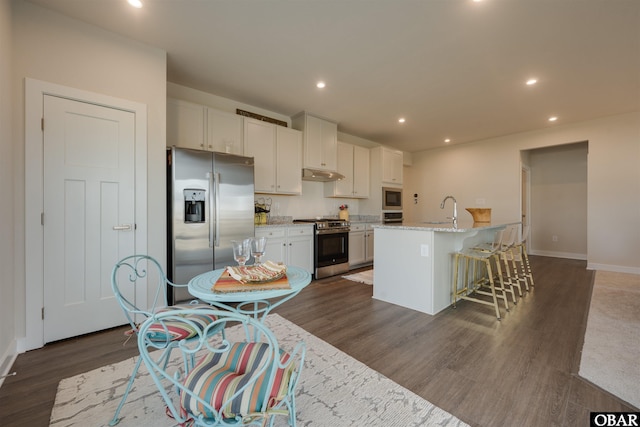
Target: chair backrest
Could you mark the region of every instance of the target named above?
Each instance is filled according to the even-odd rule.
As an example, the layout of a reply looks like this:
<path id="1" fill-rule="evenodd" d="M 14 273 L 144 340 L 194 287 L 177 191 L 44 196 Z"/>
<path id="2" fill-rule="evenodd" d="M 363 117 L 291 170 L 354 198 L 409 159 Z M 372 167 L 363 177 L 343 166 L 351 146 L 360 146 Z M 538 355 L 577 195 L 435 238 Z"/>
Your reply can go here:
<path id="1" fill-rule="evenodd" d="M 155 314 L 141 325 L 138 337 L 140 355 L 172 415 L 179 424 L 194 419 L 197 425 L 225 425 L 225 421 L 242 419 L 250 424 L 260 425 L 268 416 L 279 413 L 295 417 L 294 391 L 304 362 L 305 347 L 302 341 L 290 353 L 281 350 L 275 336 L 261 321 L 245 315 L 211 308 L 201 308 L 196 310 L 167 311 Z M 153 349 L 164 346 L 152 337 L 151 325 L 174 325 L 178 322 L 190 323 L 188 316 L 192 314 L 215 316 L 217 320 L 198 332 L 198 336 L 178 342 L 177 346 L 182 356 L 177 358 L 164 367 L 164 362 Z M 222 325 L 225 329 L 225 336 L 210 332 Z"/>
<path id="2" fill-rule="evenodd" d="M 499 249 L 501 247 L 504 237 L 504 230 L 498 230 L 494 233 L 494 237 L 492 242 L 491 243 L 491 251 L 495 251 Z"/>
<path id="3" fill-rule="evenodd" d="M 503 238 L 502 243 L 503 248 L 505 247 L 509 247 L 513 246 L 516 242 L 518 227 L 514 225 L 511 225 L 506 227 L 504 231 L 505 234 Z"/>
<path id="4" fill-rule="evenodd" d="M 159 308 L 167 306 L 167 286 L 187 286 L 174 284 L 168 280 L 161 266 L 157 260 L 147 255 L 130 255 L 117 262 L 113 268 L 111 278 L 112 289 L 122 309 L 134 332 L 138 331 L 138 324 L 150 316 Z M 147 303 L 145 307 L 141 307 L 135 296 L 137 287 L 146 281 L 147 290 L 155 288 L 153 299 Z"/>
<path id="5" fill-rule="evenodd" d="M 523 243 L 527 240 L 529 233 L 530 227 L 528 224 L 522 226 L 522 232 L 521 237 L 519 241 L 521 244 Z"/>

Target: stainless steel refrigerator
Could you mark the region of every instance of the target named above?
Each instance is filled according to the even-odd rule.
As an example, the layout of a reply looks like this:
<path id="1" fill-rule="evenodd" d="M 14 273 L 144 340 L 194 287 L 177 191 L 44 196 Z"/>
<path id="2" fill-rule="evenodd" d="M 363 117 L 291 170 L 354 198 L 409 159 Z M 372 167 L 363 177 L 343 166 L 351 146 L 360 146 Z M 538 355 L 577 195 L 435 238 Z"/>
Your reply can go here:
<path id="1" fill-rule="evenodd" d="M 254 236 L 254 158 L 230 154 L 186 149 L 174 147 L 167 151 L 168 251 L 167 274 L 169 279 L 175 283 L 185 284 L 196 275 L 215 269 L 235 264 L 230 243 L 231 240 Z M 170 303 L 193 299 L 184 287 L 168 294 Z"/>

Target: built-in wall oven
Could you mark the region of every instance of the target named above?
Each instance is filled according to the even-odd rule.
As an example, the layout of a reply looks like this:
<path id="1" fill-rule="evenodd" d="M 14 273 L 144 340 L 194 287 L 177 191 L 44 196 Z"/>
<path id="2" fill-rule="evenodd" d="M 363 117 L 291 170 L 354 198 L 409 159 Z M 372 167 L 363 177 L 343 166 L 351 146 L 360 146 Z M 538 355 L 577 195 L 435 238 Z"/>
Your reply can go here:
<path id="1" fill-rule="evenodd" d="M 348 221 L 335 219 L 298 219 L 293 222 L 298 223 L 302 222 L 314 224 L 314 274 L 316 279 L 327 277 L 347 272 L 349 267 L 348 260 L 349 247 L 348 249 L 350 225 Z"/>

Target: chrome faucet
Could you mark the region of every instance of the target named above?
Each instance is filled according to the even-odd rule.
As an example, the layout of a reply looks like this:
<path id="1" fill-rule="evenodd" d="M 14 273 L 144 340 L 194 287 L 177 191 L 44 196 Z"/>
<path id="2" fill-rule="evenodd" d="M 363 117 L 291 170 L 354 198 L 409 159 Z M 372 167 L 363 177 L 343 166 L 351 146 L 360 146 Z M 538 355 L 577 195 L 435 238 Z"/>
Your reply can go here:
<path id="1" fill-rule="evenodd" d="M 453 216 L 451 217 L 447 217 L 448 219 L 452 219 L 454 226 L 457 222 L 457 203 L 456 199 L 452 196 L 450 196 L 450 195 L 445 197 L 440 206 L 441 209 L 444 209 L 446 200 L 448 199 L 452 199 L 453 201 Z"/>

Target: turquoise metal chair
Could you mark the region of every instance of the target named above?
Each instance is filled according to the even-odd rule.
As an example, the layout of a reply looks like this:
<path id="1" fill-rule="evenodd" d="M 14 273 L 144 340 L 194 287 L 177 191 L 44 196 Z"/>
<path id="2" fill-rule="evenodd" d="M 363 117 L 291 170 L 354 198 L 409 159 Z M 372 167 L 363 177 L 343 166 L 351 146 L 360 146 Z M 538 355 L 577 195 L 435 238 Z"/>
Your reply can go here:
<path id="1" fill-rule="evenodd" d="M 132 329 L 126 333 L 134 336 L 140 333 L 139 325 L 146 320 L 152 318 L 154 314 L 162 312 L 177 313 L 176 316 L 187 316 L 191 321 L 187 324 L 183 323 L 155 325 L 156 335 L 150 335 L 150 339 L 155 339 L 162 350 L 159 355 L 165 365 L 169 359 L 172 350 L 180 340 L 189 340 L 206 328 L 208 333 L 223 332 L 221 325 L 216 328 L 208 328 L 217 318 L 213 315 L 198 311 L 211 306 L 194 301 L 187 304 L 167 305 L 167 286 L 181 287 L 188 286 L 175 284 L 168 280 L 160 264 L 152 257 L 145 255 L 131 255 L 120 260 L 112 269 L 111 283 L 113 291 Z M 135 365 L 121 400 L 109 425 L 114 426 L 120 421 L 119 415 L 131 390 L 142 360 L 139 356 Z M 145 309 L 135 302 L 135 287 L 144 279 L 147 284 L 147 290 L 152 290 L 155 282 L 155 292 L 152 300 Z M 155 330 L 152 322 L 148 326 L 148 330 Z M 182 311 L 189 308 L 189 314 Z"/>
<path id="2" fill-rule="evenodd" d="M 240 313 L 216 310 L 212 308 L 205 313 L 218 319 L 199 332 L 197 338 L 182 340 L 177 345 L 182 357 L 175 360 L 167 368 L 156 350 L 170 344 L 158 342 L 154 337 L 158 330 L 157 325 L 163 325 L 167 333 L 174 324 L 180 323 L 192 328 L 196 326 L 188 316 L 181 316 L 173 312 L 160 312 L 142 324 L 138 335 L 138 343 L 140 354 L 167 407 L 166 412 L 180 425 L 213 426 L 242 425 L 274 426 L 275 415 L 286 416 L 289 426 L 296 426 L 295 390 L 303 366 L 306 350 L 304 342 L 299 342 L 290 353 L 279 347 L 276 337 L 261 321 Z M 209 332 L 222 326 L 227 327 L 226 338 Z M 201 313 L 195 310 L 189 310 L 189 314 Z M 228 329 L 235 325 L 233 332 Z"/>

